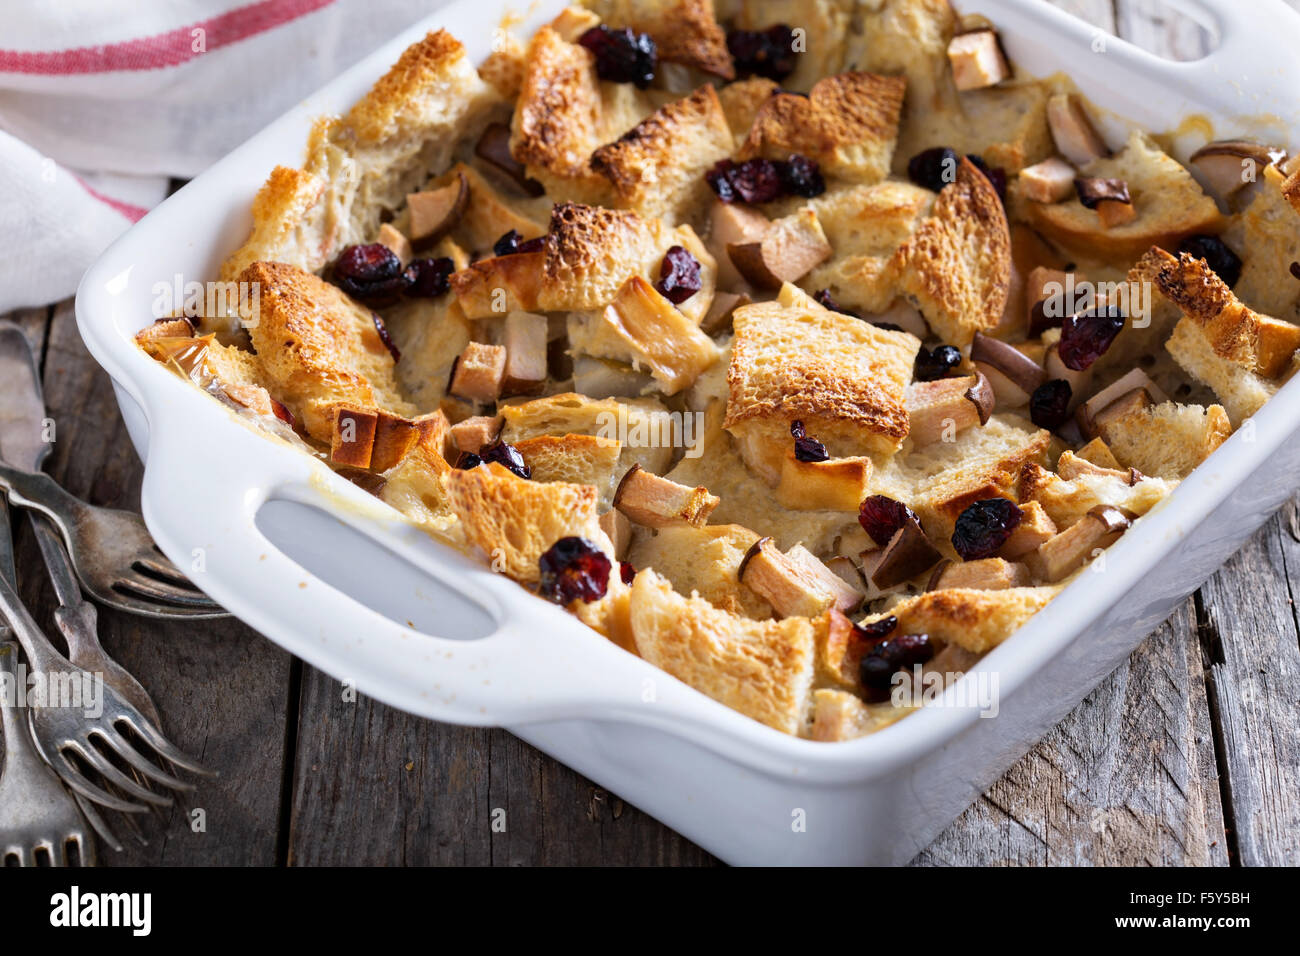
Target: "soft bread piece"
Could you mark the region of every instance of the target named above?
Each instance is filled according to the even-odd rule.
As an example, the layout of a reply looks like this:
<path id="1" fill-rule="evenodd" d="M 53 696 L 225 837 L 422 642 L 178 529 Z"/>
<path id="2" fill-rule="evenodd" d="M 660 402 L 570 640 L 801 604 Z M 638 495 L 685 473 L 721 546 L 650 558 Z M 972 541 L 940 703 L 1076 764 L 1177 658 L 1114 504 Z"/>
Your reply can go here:
<path id="1" fill-rule="evenodd" d="M 848 35 L 844 62 L 857 69 L 889 74 L 901 74 L 906 77 L 908 93 L 904 116 L 906 125 L 934 111 L 955 108 L 957 92 L 952 81 L 947 48 L 958 27 L 958 18 L 948 0 L 889 0 L 867 4 L 855 12 L 860 24 Z"/>
<path id="2" fill-rule="evenodd" d="M 672 395 L 689 386 L 719 359 L 719 350 L 710 338 L 640 276 L 632 276 L 624 284 L 613 302 L 602 311 L 591 313 L 571 313 L 567 324 L 571 353 L 627 362 L 636 370 L 647 370 L 664 394 Z"/>
<path id="3" fill-rule="evenodd" d="M 690 486 L 703 486 L 722 500 L 710 517 L 716 524 L 742 524 L 762 536 L 771 536 L 782 551 L 788 550 L 801 542 L 819 557 L 828 557 L 846 536 L 862 534 L 855 515 L 832 511 L 792 511 L 779 502 L 776 491 L 750 470 L 742 459 L 730 434 L 722 428 L 726 402 L 721 397 L 708 406 L 700 456 L 683 458 L 667 475 L 673 481 Z"/>
<path id="4" fill-rule="evenodd" d="M 746 462 L 774 487 L 780 479 L 780 457 L 790 440 L 789 429 L 792 421 L 802 421 L 808 434 L 822 441 L 834 457 L 850 457 L 867 452 L 892 453 L 908 433 L 905 394 L 920 341 L 908 333 L 888 331 L 820 306 L 795 287 L 786 285 L 779 300 L 737 308 L 733 318 L 735 336 L 728 375 L 729 397 L 725 426 L 739 440 Z"/>
<path id="5" fill-rule="evenodd" d="M 576 601 L 568 608 L 579 620 L 630 653 L 637 653 L 631 625 L 631 587 L 623 583 L 617 575 L 612 575 L 605 597 L 593 602 Z"/>
<path id="6" fill-rule="evenodd" d="M 627 279 L 634 275 L 656 277 L 665 252 L 674 245 L 683 245 L 701 264 L 701 290 L 682 304 L 680 311 L 697 323 L 712 300 L 717 265 L 691 228 L 685 225 L 672 229 L 658 219 L 648 219 L 631 212 L 563 202 L 552 209 L 549 229 L 541 251 L 482 259 L 451 275 L 450 284 L 468 318 L 478 319 L 509 311 L 570 311 L 599 309 L 611 303 Z M 506 309 L 499 308 L 497 290 L 505 290 Z"/>
<path id="7" fill-rule="evenodd" d="M 1046 464 L 1051 435 L 1014 415 L 996 414 L 983 426 L 962 431 L 953 442 L 936 442 L 918 450 L 909 449 L 893 458 L 873 478 L 870 491 L 903 501 L 917 513 L 932 542 L 944 547 L 952 531 L 955 520 L 966 507 L 978 500 L 995 497 L 1013 497 L 1017 481 L 1026 462 Z"/>
<path id="8" fill-rule="evenodd" d="M 487 465 L 465 470 L 451 469 L 444 478 L 449 504 L 463 527 L 466 541 L 495 569 L 524 584 L 536 584 L 540 577 L 538 562 L 542 554 L 561 538 L 578 535 L 604 547 L 612 554 L 612 546 L 598 524 L 596 488 L 592 485 L 529 481 L 518 478 L 498 466 Z"/>
<path id="9" fill-rule="evenodd" d="M 632 585 L 630 616 L 637 650 L 643 658 L 702 693 L 754 719 L 789 734 L 798 734 L 804 728 L 812 687 L 814 663 L 814 624 L 807 618 L 755 621 L 718 609 L 703 598 L 686 598 L 675 592 L 669 582 L 649 569 L 638 573 Z"/>
<path id="10" fill-rule="evenodd" d="M 823 688 L 813 692 L 813 716 L 809 736 L 816 741 L 832 742 L 854 739 L 877 732 L 913 712 L 917 708 L 906 706 L 895 706 L 891 701 L 867 704 L 854 694 L 841 690 Z"/>
<path id="11" fill-rule="evenodd" d="M 758 156 L 782 160 L 795 152 L 816 160 L 826 175 L 854 182 L 877 183 L 888 174 L 892 161 L 906 81 L 900 77 L 851 72 L 819 79 L 807 96 L 777 92 L 761 104 L 738 155 L 743 159 Z"/>
<path id="12" fill-rule="evenodd" d="M 1060 585 L 992 590 L 956 589 L 929 592 L 901 601 L 884 614 L 876 615 L 868 620 L 876 620 L 891 615 L 898 617 L 897 634 L 928 634 L 932 639 L 954 644 L 974 653 L 984 653 L 1001 644 L 1061 591 Z"/>
<path id="13" fill-rule="evenodd" d="M 713 0 L 586 0 L 586 5 L 599 15 L 603 22 L 613 27 L 630 27 L 638 32 L 649 34 L 655 40 L 660 60 L 692 67 L 730 81 L 735 75 L 732 60 L 726 44 L 726 35 L 716 19 Z"/>
<path id="14" fill-rule="evenodd" d="M 531 470 L 531 480 L 536 481 L 591 485 L 597 489 L 599 510 L 603 512 L 610 508 L 615 490 L 622 473 L 619 469 L 621 443 L 616 439 L 590 435 L 568 434 L 562 436 L 539 435 L 513 443 Z"/>
<path id="15" fill-rule="evenodd" d="M 1233 217 L 1222 237 L 1226 244 L 1242 256 L 1242 273 L 1233 290 L 1241 301 L 1254 310 L 1292 322 L 1300 321 L 1300 284 L 1290 272 L 1291 264 L 1300 260 L 1300 212 L 1290 204 L 1283 192 L 1284 174 L 1275 166 L 1264 167 L 1261 186 L 1249 205 Z"/>
<path id="16" fill-rule="evenodd" d="M 1135 266 L 1132 274 L 1152 283 L 1160 293 L 1184 313 L 1165 347 L 1188 374 L 1210 386 L 1223 403 L 1234 426 L 1257 411 L 1278 388 L 1272 380 L 1290 368 L 1293 355 L 1300 346 L 1300 327 L 1254 312 L 1243 304 L 1203 260 L 1184 254 L 1176 258 L 1163 250 L 1153 247 Z"/>
<path id="17" fill-rule="evenodd" d="M 770 79 L 755 76 L 729 83 L 717 91 L 721 105 L 732 133 L 738 142 L 744 141 L 762 104 L 780 87 Z"/>
<path id="18" fill-rule="evenodd" d="M 1144 475 L 1176 481 L 1184 478 L 1230 437 L 1232 429 L 1227 413 L 1221 406 L 1182 405 L 1172 401 L 1131 411 L 1122 417 L 1106 421 L 1101 428 L 1101 436 L 1122 466 L 1135 468 Z"/>
<path id="19" fill-rule="evenodd" d="M 1023 81 L 955 94 L 957 101 L 951 108 L 919 113 L 905 112 L 893 166 L 895 174 L 904 175 L 908 161 L 918 153 L 940 143 L 963 155 L 978 154 L 993 167 L 1004 169 L 1013 183 L 1018 172 L 1053 155 L 1055 148 L 1047 121 L 1047 103 L 1052 91 L 1040 81 Z"/>
<path id="20" fill-rule="evenodd" d="M 1037 501 L 1058 528 L 1067 529 L 1098 505 L 1110 505 L 1140 516 L 1145 514 L 1172 492 L 1177 483 L 1148 476 L 1130 485 L 1126 477 L 1105 475 L 1081 474 L 1071 480 L 1063 479 L 1033 461 L 1023 467 L 1019 480 L 1019 497 L 1022 502 Z"/>
<path id="21" fill-rule="evenodd" d="M 403 397 L 422 412 L 434 410 L 445 395 L 454 362 L 471 340 L 474 324 L 466 320 L 456 300 L 450 296 L 406 299 L 387 309 L 385 322 L 391 338 L 402 356 L 395 369 L 396 381 Z"/>
<path id="22" fill-rule="evenodd" d="M 1173 248 L 1188 235 L 1221 232 L 1225 224 L 1216 204 L 1183 166 L 1162 151 L 1140 131 L 1135 130 L 1121 153 L 1093 162 L 1079 172 L 1084 177 L 1121 179 L 1127 182 L 1137 216 L 1133 222 L 1110 228 L 1103 226 L 1097 212 L 1082 205 L 1077 196 L 1066 202 L 1054 204 L 1025 203 L 1022 210 L 1030 225 L 1072 255 L 1125 266 L 1154 246 Z"/>
<path id="23" fill-rule="evenodd" d="M 615 141 L 597 149 L 591 156 L 591 168 L 611 182 L 616 206 L 650 217 L 659 217 L 669 224 L 699 217 L 708 204 L 710 189 L 704 177 L 709 168 L 732 153 L 733 137 L 714 87 L 705 85 L 684 98 L 662 106 Z"/>
<path id="24" fill-rule="evenodd" d="M 741 525 L 726 524 L 697 527 L 683 525 L 664 528 L 653 535 L 638 536 L 627 554 L 627 561 L 637 568 L 650 568 L 670 581 L 675 590 L 683 594 L 696 594 L 722 610 L 753 619 L 767 619 L 773 616 L 771 605 L 738 579 L 738 569 L 749 548 L 759 540 L 759 535 Z"/>
<path id="25" fill-rule="evenodd" d="M 379 497 L 401 513 L 410 521 L 442 540 L 463 546 L 463 536 L 447 492 L 445 477 L 452 469 L 442 457 L 423 445 L 417 445 L 411 452 L 383 475 L 385 481 Z"/>
<path id="26" fill-rule="evenodd" d="M 620 440 L 626 435 L 628 442 L 622 446 L 619 462 L 620 476 L 635 463 L 650 473 L 659 474 L 668 469 L 673 453 L 673 437 L 672 421 L 663 405 L 652 399 L 594 400 L 575 393 L 563 393 L 516 404 L 503 405 L 498 409 L 505 421 L 501 436 L 504 441 L 517 445 L 521 440 L 542 435 L 587 435 Z"/>
<path id="27" fill-rule="evenodd" d="M 511 152 L 516 160 L 525 165 L 528 175 L 542 184 L 553 201 L 603 202 L 609 195 L 609 183 L 591 169 L 589 159 L 598 147 L 619 137 L 652 110 L 647 96 L 630 84 L 600 82 L 593 55 L 582 46 L 565 40 L 552 26 L 543 26 L 535 33 L 529 45 L 526 70 L 512 121 Z"/>
<path id="28" fill-rule="evenodd" d="M 240 281 L 259 284 L 259 318 L 249 329 L 271 389 L 289 408 L 313 438 L 328 442 L 332 433 L 332 408 L 342 402 L 365 406 L 377 406 L 400 415 L 414 415 L 415 409 L 401 398 L 394 378 L 395 364 L 376 327 L 373 314 L 315 275 L 286 264 L 257 262 L 240 274 Z"/>
<path id="29" fill-rule="evenodd" d="M 929 190 L 902 181 L 887 181 L 876 184 L 833 188 L 810 203 L 833 250 L 833 257 L 800 280 L 800 287 L 814 293 L 826 288 L 839 306 L 868 314 L 885 312 L 897 296 L 891 260 L 898 247 L 912 236 L 917 226 L 932 209 L 936 196 Z"/>
<path id="30" fill-rule="evenodd" d="M 898 277 L 898 290 L 911 298 L 924 315 L 932 331 L 946 343 L 961 347 L 969 345 L 976 332 L 992 329 L 1001 319 L 1010 290 L 1011 248 L 1007 218 L 1001 202 L 990 181 L 967 159 L 961 158 L 954 181 L 940 192 L 931 215 L 921 222 L 912 237 L 899 248 L 891 265 Z"/>
<path id="31" fill-rule="evenodd" d="M 222 265 L 221 279 L 229 281 L 255 261 L 278 261 L 316 272 L 348 244 L 370 241 L 378 230 L 382 212 L 397 210 L 407 193 L 419 188 L 432 172 L 444 170 L 458 141 L 477 134 L 498 99 L 496 92 L 478 76 L 462 45 L 446 31 L 438 29 L 406 49 L 397 62 L 343 118 L 319 122 L 313 132 L 304 169 L 277 168 L 254 200 L 252 231 L 247 241 Z"/>

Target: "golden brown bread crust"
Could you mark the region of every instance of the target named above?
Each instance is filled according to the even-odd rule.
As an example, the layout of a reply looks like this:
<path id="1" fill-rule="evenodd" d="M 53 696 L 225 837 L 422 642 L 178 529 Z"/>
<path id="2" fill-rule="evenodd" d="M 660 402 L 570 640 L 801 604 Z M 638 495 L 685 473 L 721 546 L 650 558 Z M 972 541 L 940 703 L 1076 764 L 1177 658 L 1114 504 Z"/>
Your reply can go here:
<path id="1" fill-rule="evenodd" d="M 692 209 L 698 219 L 710 192 L 704 175 L 715 163 L 731 154 L 734 141 L 715 88 L 706 85 L 684 98 L 661 107 L 614 142 L 600 147 L 591 155 L 591 168 L 611 182 L 617 206 L 645 216 L 658 216 L 670 222 L 691 218 Z"/>
<path id="2" fill-rule="evenodd" d="M 616 439 L 589 435 L 567 434 L 561 436 L 541 435 L 519 440 L 515 446 L 531 470 L 531 480 L 543 482 L 561 482 L 590 485 L 597 489 L 601 511 L 609 508 L 618 479 L 623 474 L 619 469 L 621 443 Z"/>
<path id="3" fill-rule="evenodd" d="M 544 311 L 591 309 L 610 303 L 627 278 L 634 274 L 648 275 L 674 240 L 674 234 L 660 220 L 644 218 L 630 212 L 563 202 L 553 207 L 549 232 L 546 239 L 542 283 L 536 307 Z"/>
<path id="4" fill-rule="evenodd" d="M 255 196 L 252 208 L 253 223 L 249 237 L 222 265 L 220 276 L 223 281 L 233 281 L 246 268 L 270 251 L 279 259 L 284 259 L 283 250 L 303 244 L 295 239 L 303 222 L 320 199 L 326 187 L 323 180 L 303 170 L 277 165 Z M 333 243 L 328 233 L 312 244 L 317 248 L 301 249 L 302 261 L 294 263 L 315 269 L 315 262 L 324 261 Z"/>
<path id="5" fill-rule="evenodd" d="M 914 235 L 898 249 L 892 262 L 900 290 L 915 300 L 934 333 L 944 342 L 961 347 L 970 344 L 976 332 L 995 328 L 1003 314 L 1010 287 L 1011 259 L 1010 233 L 1005 211 L 993 185 L 968 159 L 961 158 L 954 181 L 941 191 L 930 216 L 920 222 Z"/>
<path id="6" fill-rule="evenodd" d="M 739 153 L 741 157 L 783 158 L 797 152 L 817 160 L 826 174 L 857 182 L 877 182 L 889 174 L 906 84 L 903 77 L 850 72 L 820 79 L 806 96 L 775 92 L 761 104 Z"/>
<path id="7" fill-rule="evenodd" d="M 398 60 L 346 114 L 345 121 L 361 143 L 378 143 L 392 135 L 400 124 L 411 121 L 414 112 L 422 108 L 428 89 L 445 80 L 449 72 L 463 66 L 472 69 L 466 62 L 466 50 L 446 29 L 429 32 L 424 38 L 405 49 Z"/>
<path id="8" fill-rule="evenodd" d="M 909 422 L 904 399 L 919 342 L 907 333 L 884 330 L 848 316 L 825 309 L 795 289 L 796 297 L 788 307 L 774 301 L 737 308 L 733 318 L 735 336 L 728 376 L 729 399 L 724 427 L 736 434 L 751 424 L 770 426 L 777 434 L 796 420 L 803 421 L 809 434 L 818 435 L 835 456 L 848 457 L 865 450 L 894 451 L 906 436 Z"/>
<path id="9" fill-rule="evenodd" d="M 799 733 L 806 724 L 814 668 L 813 623 L 807 618 L 761 621 L 740 617 L 715 607 L 703 598 L 687 598 L 675 592 L 668 581 L 648 569 L 637 574 L 632 586 L 631 625 L 638 651 L 643 658 L 710 697 L 762 723 L 791 734 Z"/>
<path id="10" fill-rule="evenodd" d="M 467 470 L 451 469 L 444 478 L 450 506 L 462 524 L 466 539 L 494 568 L 522 583 L 535 584 L 539 579 L 538 562 L 542 554 L 562 537 L 581 536 L 599 544 L 608 545 L 608 539 L 599 528 L 597 513 L 597 491 L 593 486 L 555 482 L 536 482 L 523 480 L 496 466 L 481 466 Z"/>
<path id="11" fill-rule="evenodd" d="M 777 83 L 769 79 L 761 77 L 750 77 L 727 84 L 718 91 L 718 96 L 729 126 L 734 137 L 743 142 L 761 106 L 779 88 Z"/>
<path id="12" fill-rule="evenodd" d="M 1149 281 L 1184 313 L 1203 325 L 1218 317 L 1234 300 L 1231 290 L 1208 266 L 1205 261 L 1185 253 L 1175 257 L 1163 249 L 1154 247 L 1149 249 L 1133 268 L 1132 275 L 1140 280 Z"/>
<path id="13" fill-rule="evenodd" d="M 746 553 L 759 539 L 759 535 L 745 527 L 733 524 L 699 526 L 681 525 L 661 529 L 653 535 L 639 535 L 629 550 L 627 560 L 636 568 L 651 568 L 670 581 L 680 594 L 696 594 L 720 609 L 749 618 L 765 620 L 774 616 L 770 604 L 739 580 L 738 569 Z"/>
<path id="14" fill-rule="evenodd" d="M 383 408 L 404 415 L 415 411 L 401 399 L 394 378 L 394 361 L 378 332 L 372 313 L 349 299 L 343 292 L 309 272 L 281 263 L 255 262 L 241 273 L 239 282 L 256 283 L 259 290 L 259 314 L 249 331 L 265 372 L 277 395 L 303 423 L 310 436 L 326 442 L 331 438 L 333 406 L 342 402 Z"/>

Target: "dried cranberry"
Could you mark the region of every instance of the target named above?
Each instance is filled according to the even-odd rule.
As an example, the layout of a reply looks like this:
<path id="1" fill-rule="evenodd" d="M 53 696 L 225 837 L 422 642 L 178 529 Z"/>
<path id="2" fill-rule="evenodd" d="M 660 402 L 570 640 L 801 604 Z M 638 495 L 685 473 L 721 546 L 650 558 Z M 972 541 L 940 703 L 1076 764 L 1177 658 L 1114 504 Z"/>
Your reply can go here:
<path id="1" fill-rule="evenodd" d="M 333 273 L 335 284 L 350 296 L 374 304 L 382 304 L 393 301 L 408 289 L 411 280 L 404 271 L 399 256 L 382 243 L 347 246 L 335 262 Z"/>
<path id="2" fill-rule="evenodd" d="M 415 298 L 432 298 L 446 293 L 450 287 L 449 279 L 455 268 L 453 260 L 447 256 L 438 258 L 425 258 L 412 260 L 405 271 L 410 283 L 406 295 Z"/>
<path id="3" fill-rule="evenodd" d="M 1240 279 L 1243 265 L 1241 258 L 1218 237 L 1209 235 L 1194 235 L 1183 240 L 1178 249 L 1178 253 L 1187 253 L 1196 258 L 1203 259 L 1227 286 L 1234 287 Z"/>
<path id="4" fill-rule="evenodd" d="M 756 158 L 739 163 L 726 159 L 719 161 L 706 175 L 706 180 L 719 199 L 724 202 L 742 201 L 753 204 L 765 203 L 780 198 L 786 190 L 776 163 L 766 159 Z"/>
<path id="5" fill-rule="evenodd" d="M 864 499 L 860 506 L 858 519 L 861 526 L 878 546 L 884 547 L 894 535 L 906 522 L 919 520 L 912 510 L 902 503 L 883 495 L 873 495 Z"/>
<path id="6" fill-rule="evenodd" d="M 620 580 L 626 585 L 631 585 L 635 578 L 637 571 L 633 565 L 625 561 L 620 561 Z"/>
<path id="7" fill-rule="evenodd" d="M 829 289 L 823 289 L 814 294 L 814 300 L 829 310 L 834 311 L 855 318 L 861 318 L 860 314 L 842 307 L 837 303 L 830 293 Z"/>
<path id="8" fill-rule="evenodd" d="M 794 50 L 794 32 L 788 25 L 778 24 L 762 31 L 730 30 L 727 36 L 728 49 L 733 58 L 738 75 L 758 75 L 779 82 L 791 74 L 795 69 L 797 55 Z"/>
<path id="9" fill-rule="evenodd" d="M 483 459 L 474 453 L 466 451 L 462 451 L 455 462 L 455 468 L 463 470 L 469 470 L 479 466 L 483 463 Z"/>
<path id="10" fill-rule="evenodd" d="M 595 55 L 597 75 L 603 80 L 619 83 L 632 83 L 641 89 L 647 88 L 654 79 L 658 60 L 657 47 L 654 40 L 648 34 L 638 33 L 628 28 L 615 29 L 602 24 L 588 30 L 579 37 L 577 42 Z"/>
<path id="11" fill-rule="evenodd" d="M 660 275 L 655 287 L 664 297 L 675 304 L 679 304 L 687 300 L 702 288 L 700 273 L 700 263 L 692 254 L 679 245 L 674 245 L 667 250 L 661 264 Z"/>
<path id="12" fill-rule="evenodd" d="M 975 560 L 991 557 L 999 550 L 1022 521 L 1023 514 L 1016 504 L 1004 498 L 992 498 L 975 502 L 966 508 L 957 519 L 951 540 L 955 550 L 965 560 Z"/>
<path id="13" fill-rule="evenodd" d="M 1124 325 L 1125 317 L 1117 306 L 1108 306 L 1101 309 L 1095 309 L 1067 317 L 1063 322 L 1058 348 L 1059 357 L 1066 367 L 1075 371 L 1085 371 L 1103 354 L 1107 351 Z"/>
<path id="14" fill-rule="evenodd" d="M 790 427 L 790 431 L 795 440 L 794 445 L 794 453 L 797 460 L 804 462 L 821 462 L 829 460 L 829 455 L 825 446 L 821 441 L 806 435 L 804 424 L 800 421 L 793 421 Z"/>
<path id="15" fill-rule="evenodd" d="M 934 656 L 934 646 L 926 634 L 905 634 L 891 640 L 884 641 L 871 648 L 862 659 L 860 666 L 860 679 L 868 689 L 881 690 L 889 688 L 894 674 L 899 670 L 929 661 Z"/>
<path id="16" fill-rule="evenodd" d="M 598 600 L 604 596 L 607 590 L 612 564 L 610 558 L 593 543 L 584 538 L 573 536 L 560 539 L 543 553 L 539 560 L 540 581 L 539 594 L 544 598 L 565 607 L 577 599 L 586 602 Z"/>
<path id="17" fill-rule="evenodd" d="M 873 622 L 862 624 L 854 624 L 854 631 L 856 636 L 864 640 L 875 642 L 883 640 L 897 628 L 898 620 L 896 616 L 891 615 Z"/>
<path id="18" fill-rule="evenodd" d="M 1007 177 L 1005 170 L 1000 167 L 990 167 L 979 155 L 968 154 L 967 159 L 980 170 L 993 187 L 1004 205 L 1006 201 Z"/>
<path id="19" fill-rule="evenodd" d="M 497 462 L 519 477 L 525 479 L 531 479 L 531 469 L 526 463 L 521 453 L 514 446 L 499 440 L 493 444 L 480 449 L 478 456 L 483 462 Z"/>
<path id="20" fill-rule="evenodd" d="M 778 171 L 785 189 L 788 193 L 807 198 L 813 198 L 825 192 L 826 186 L 818 164 L 814 160 L 799 154 L 792 154 L 787 161 L 778 164 Z"/>
<path id="21" fill-rule="evenodd" d="M 1290 271 L 1293 277 L 1300 280 L 1300 262 L 1291 262 Z"/>
<path id="22" fill-rule="evenodd" d="M 393 341 L 388 331 L 384 321 L 377 313 L 372 313 L 372 319 L 379 337 L 382 342 L 390 354 L 395 364 L 401 357 L 400 351 Z"/>
<path id="23" fill-rule="evenodd" d="M 910 160 L 908 166 L 908 177 L 915 184 L 939 193 L 947 185 L 955 181 L 956 173 L 959 163 L 959 156 L 954 149 L 946 147 L 935 147 L 919 153 Z"/>
<path id="24" fill-rule="evenodd" d="M 495 256 L 503 256 L 538 251 L 543 247 L 544 237 L 539 236 L 528 240 L 523 240 L 521 235 L 517 231 L 512 229 L 500 237 L 493 246 L 493 252 Z"/>
<path id="25" fill-rule="evenodd" d="M 1048 430 L 1055 430 L 1067 420 L 1069 407 L 1072 397 L 1072 388 L 1066 380 L 1054 379 L 1045 382 L 1036 388 L 1030 399 L 1030 417 L 1035 425 Z"/>
<path id="26" fill-rule="evenodd" d="M 920 381 L 933 381 L 946 377 L 950 371 L 961 363 L 962 357 L 960 350 L 950 345 L 940 345 L 931 350 L 922 346 L 918 352 L 914 366 L 915 377 Z"/>

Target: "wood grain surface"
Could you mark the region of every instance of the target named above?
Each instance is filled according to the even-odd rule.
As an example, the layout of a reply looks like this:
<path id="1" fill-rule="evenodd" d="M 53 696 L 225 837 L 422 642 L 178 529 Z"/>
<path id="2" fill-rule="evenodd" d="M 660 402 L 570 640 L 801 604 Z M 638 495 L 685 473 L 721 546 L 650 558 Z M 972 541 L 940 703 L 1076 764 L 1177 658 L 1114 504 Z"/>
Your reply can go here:
<path id="1" fill-rule="evenodd" d="M 101 609 L 103 643 L 153 694 L 172 738 L 221 772 L 184 806 L 143 822 L 144 845 L 132 841 L 124 854 L 102 853 L 107 865 L 157 863 L 193 865 L 440 864 L 479 865 L 581 864 L 708 865 L 717 861 L 673 831 L 503 731 L 449 726 L 418 719 L 363 697 L 352 701 L 339 683 L 288 655 L 237 621 L 163 625 Z M 1251 542 L 1061 723 L 914 861 L 916 865 L 1296 865 L 1300 860 L 1300 641 L 1290 568 L 1300 569 L 1300 520 L 1294 503 L 1266 525 Z M 70 303 L 13 313 L 41 357 L 47 402 L 58 433 L 48 470 L 69 490 L 97 504 L 136 508 L 142 469 L 121 423 L 108 379 L 87 355 L 76 331 Z M 1208 35 L 1155 0 L 1053 0 L 1057 6 L 1164 55 L 1186 59 L 1202 55 Z M 55 600 L 29 529 L 15 516 L 22 595 L 40 622 L 50 622 Z"/>

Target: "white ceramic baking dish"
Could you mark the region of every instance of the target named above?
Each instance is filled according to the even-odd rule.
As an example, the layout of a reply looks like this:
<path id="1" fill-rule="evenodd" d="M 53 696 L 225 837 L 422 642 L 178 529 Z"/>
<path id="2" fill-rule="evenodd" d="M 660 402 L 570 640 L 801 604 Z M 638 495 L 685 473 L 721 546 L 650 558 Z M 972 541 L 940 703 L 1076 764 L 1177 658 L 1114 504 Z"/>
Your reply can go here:
<path id="1" fill-rule="evenodd" d="M 1000 682 L 998 717 L 983 720 L 973 708 L 931 706 L 872 737 L 834 745 L 783 736 L 720 705 L 595 635 L 571 617 L 408 527 L 385 506 L 310 458 L 267 439 L 135 349 L 131 335 L 151 320 L 152 286 L 175 275 L 206 280 L 247 231 L 250 200 L 274 163 L 299 164 L 312 117 L 346 108 L 427 28 L 446 25 L 479 59 L 488 53 L 493 27 L 513 0 L 461 0 L 407 31 L 240 147 L 159 207 L 106 252 L 82 281 L 75 310 L 87 346 L 113 379 L 131 437 L 146 461 L 143 512 L 162 549 L 218 601 L 287 650 L 366 694 L 413 713 L 452 723 L 502 725 L 733 863 L 903 863 L 921 849 L 1117 665 L 1300 485 L 1300 382 L 1293 382 L 1106 556 L 1105 571 L 1083 577 L 979 665 Z M 1095 30 L 1036 0 L 968 0 L 962 8 L 990 16 L 1019 68 L 1040 76 L 1064 69 L 1094 102 L 1153 131 L 1172 129 L 1188 113 L 1206 114 L 1222 136 L 1300 127 L 1300 65 L 1294 57 L 1300 19 L 1278 0 L 1253 0 L 1247 14 L 1232 0 L 1177 4 L 1211 28 L 1219 47 L 1201 63 L 1171 64 L 1109 37 L 1103 53 L 1094 52 Z M 558 10 L 561 0 L 544 0 L 529 18 L 534 25 Z"/>

